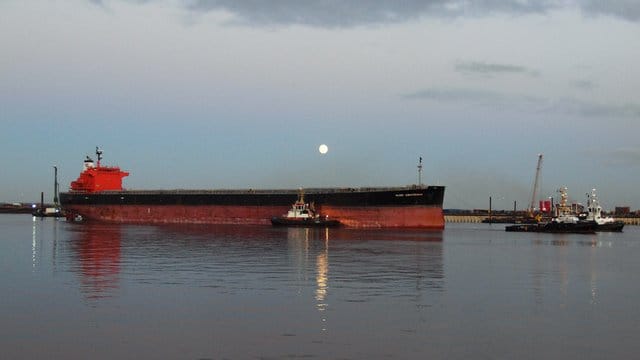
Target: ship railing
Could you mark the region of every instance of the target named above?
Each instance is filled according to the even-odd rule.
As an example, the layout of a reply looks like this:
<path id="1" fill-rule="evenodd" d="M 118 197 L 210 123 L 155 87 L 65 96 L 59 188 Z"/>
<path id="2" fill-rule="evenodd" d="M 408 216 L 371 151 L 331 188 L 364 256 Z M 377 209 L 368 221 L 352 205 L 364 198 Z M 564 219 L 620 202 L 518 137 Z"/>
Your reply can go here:
<path id="1" fill-rule="evenodd" d="M 130 194 L 217 194 L 263 194 L 267 195 L 272 194 L 298 194 L 300 190 L 294 189 L 252 189 L 247 189 L 171 189 L 167 190 L 163 189 L 155 190 L 123 190 Z M 425 189 L 429 186 L 408 185 L 410 186 L 382 187 L 353 187 L 319 188 L 305 188 L 305 194 L 326 193 L 370 192 L 399 191 Z M 107 190 L 99 192 L 104 194 L 117 193 L 122 191 L 113 191 Z"/>

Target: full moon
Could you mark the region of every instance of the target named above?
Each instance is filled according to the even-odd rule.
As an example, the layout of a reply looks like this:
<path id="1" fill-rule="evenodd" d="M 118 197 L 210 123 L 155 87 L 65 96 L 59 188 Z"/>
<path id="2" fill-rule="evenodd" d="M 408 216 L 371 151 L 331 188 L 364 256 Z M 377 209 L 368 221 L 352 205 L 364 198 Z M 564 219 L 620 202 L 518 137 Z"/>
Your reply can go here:
<path id="1" fill-rule="evenodd" d="M 321 154 L 326 154 L 328 151 L 328 146 L 325 144 L 321 144 L 318 149 Z"/>

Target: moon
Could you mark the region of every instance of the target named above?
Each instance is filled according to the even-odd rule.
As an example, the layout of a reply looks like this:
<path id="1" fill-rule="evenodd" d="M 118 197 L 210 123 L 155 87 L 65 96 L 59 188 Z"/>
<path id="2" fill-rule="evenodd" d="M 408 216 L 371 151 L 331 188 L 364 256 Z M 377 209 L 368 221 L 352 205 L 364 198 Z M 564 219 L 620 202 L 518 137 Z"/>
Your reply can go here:
<path id="1" fill-rule="evenodd" d="M 328 146 L 325 144 L 321 144 L 318 149 L 318 151 L 322 154 L 326 154 L 328 151 Z"/>

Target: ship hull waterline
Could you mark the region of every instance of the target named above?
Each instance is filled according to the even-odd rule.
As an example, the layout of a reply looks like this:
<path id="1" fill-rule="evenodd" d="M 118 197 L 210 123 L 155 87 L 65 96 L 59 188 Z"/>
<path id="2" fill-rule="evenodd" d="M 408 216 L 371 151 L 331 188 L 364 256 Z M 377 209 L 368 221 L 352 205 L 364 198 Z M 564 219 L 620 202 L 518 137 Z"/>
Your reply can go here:
<path id="1" fill-rule="evenodd" d="M 297 190 L 277 191 L 127 191 L 86 194 L 75 192 L 62 193 L 60 199 L 70 219 L 79 216 L 86 221 L 151 224 L 241 224 L 270 225 L 273 217 L 285 214 L 297 197 Z M 442 206 L 444 194 L 444 187 L 430 186 L 419 188 L 414 187 L 340 190 L 332 189 L 310 190 L 305 195 L 309 202 L 314 204 L 316 211 L 333 219 L 339 220 L 342 226 L 357 228 L 410 228 L 441 229 L 445 227 Z"/>
<path id="2" fill-rule="evenodd" d="M 218 205 L 186 206 L 176 205 L 76 205 L 66 207 L 67 212 L 81 216 L 84 221 L 93 221 L 123 223 L 156 224 L 227 224 L 270 225 L 273 214 L 286 212 L 287 206 L 240 206 Z M 400 206 L 370 207 L 353 207 L 325 206 L 320 211 L 332 218 L 339 219 L 341 225 L 348 227 L 361 228 L 411 228 L 444 229 L 444 220 L 442 209 L 437 207 L 423 206 L 406 207 Z"/>

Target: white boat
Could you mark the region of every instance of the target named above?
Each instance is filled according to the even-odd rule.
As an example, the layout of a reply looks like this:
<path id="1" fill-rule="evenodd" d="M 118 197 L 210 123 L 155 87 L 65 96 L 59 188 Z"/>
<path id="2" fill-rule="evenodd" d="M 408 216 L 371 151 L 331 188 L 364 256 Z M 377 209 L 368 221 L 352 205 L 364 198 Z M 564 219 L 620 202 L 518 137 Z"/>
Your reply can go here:
<path id="1" fill-rule="evenodd" d="M 592 189 L 591 194 L 587 194 L 587 212 L 584 216 L 584 221 L 590 221 L 595 222 L 597 226 L 596 229 L 598 231 L 622 231 L 624 226 L 624 222 L 616 220 L 614 218 L 607 216 L 602 216 L 602 208 L 599 203 L 596 193 L 596 189 Z"/>

